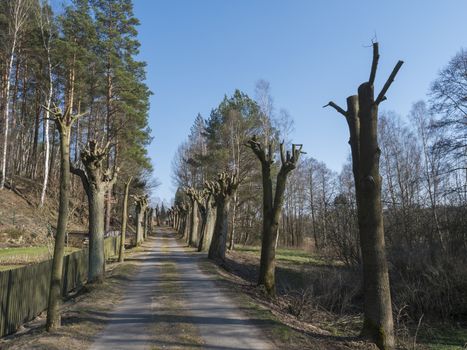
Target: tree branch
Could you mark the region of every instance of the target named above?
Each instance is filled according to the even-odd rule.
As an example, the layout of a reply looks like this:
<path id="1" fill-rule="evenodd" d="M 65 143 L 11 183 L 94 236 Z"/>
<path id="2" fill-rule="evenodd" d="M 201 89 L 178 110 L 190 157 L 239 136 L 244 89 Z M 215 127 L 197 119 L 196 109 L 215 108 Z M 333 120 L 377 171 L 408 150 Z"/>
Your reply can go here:
<path id="1" fill-rule="evenodd" d="M 373 45 L 373 58 L 371 70 L 369 80 L 370 85 L 373 85 L 375 79 L 377 68 L 380 55 L 379 54 L 379 44 L 376 42 L 374 42 Z"/>
<path id="2" fill-rule="evenodd" d="M 280 144 L 280 148 L 281 164 L 284 165 L 285 165 L 287 161 L 284 148 L 284 142 L 283 142 L 281 143 Z"/>
<path id="3" fill-rule="evenodd" d="M 333 102 L 331 101 L 326 105 L 322 107 L 324 108 L 329 106 L 333 108 L 338 112 L 346 117 L 348 113 L 342 108 Z"/>
<path id="4" fill-rule="evenodd" d="M 386 99 L 385 96 L 386 93 L 394 80 L 394 79 L 404 62 L 400 60 L 396 65 L 393 70 L 391 74 L 383 87 L 376 100 L 375 99 L 375 104 L 379 104 Z"/>

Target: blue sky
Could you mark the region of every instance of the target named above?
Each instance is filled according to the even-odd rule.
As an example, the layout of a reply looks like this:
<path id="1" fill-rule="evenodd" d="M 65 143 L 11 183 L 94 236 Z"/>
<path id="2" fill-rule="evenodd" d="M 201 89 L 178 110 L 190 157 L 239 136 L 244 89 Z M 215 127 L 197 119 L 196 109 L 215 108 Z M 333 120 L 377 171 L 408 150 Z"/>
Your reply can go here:
<path id="1" fill-rule="evenodd" d="M 135 0 L 135 16 L 140 19 L 139 39 L 142 44 L 140 58 L 148 63 L 147 83 L 154 94 L 151 99 L 150 122 L 154 138 L 149 151 L 160 186 L 155 193 L 155 197 L 170 200 L 174 192 L 171 177 L 171 162 L 178 145 L 186 139 L 195 116 L 200 112 L 205 118 L 226 94 L 230 94 L 237 88 L 253 97 L 255 84 L 260 78 L 270 82 L 276 109 L 286 108 L 296 121 L 292 140 L 303 145 L 309 155 L 327 163 L 331 169 L 339 171 L 348 154 L 348 132 L 344 118 L 331 109 L 323 107 L 330 99 L 344 107 L 346 97 L 355 93 L 358 85 L 368 79 L 371 61 L 371 40 L 375 35 L 380 44 L 380 62 L 376 82 L 376 90 L 380 90 L 398 59 L 403 59 L 405 63 L 387 95 L 388 100 L 382 104 L 382 109 L 393 110 L 405 117 L 414 101 L 425 98 L 431 82 L 439 71 L 460 48 L 467 46 L 467 26 L 465 20 L 467 0 L 428 1 L 414 0 L 367 0 L 363 1 L 333 0 L 164 0 Z"/>

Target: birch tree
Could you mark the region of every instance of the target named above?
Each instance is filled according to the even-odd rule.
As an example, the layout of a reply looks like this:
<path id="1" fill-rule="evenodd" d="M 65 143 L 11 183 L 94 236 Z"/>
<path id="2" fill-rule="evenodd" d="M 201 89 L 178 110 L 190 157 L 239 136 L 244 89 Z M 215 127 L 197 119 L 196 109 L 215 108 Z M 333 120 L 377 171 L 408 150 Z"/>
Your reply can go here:
<path id="1" fill-rule="evenodd" d="M 8 55 L 6 65 L 4 94 L 3 109 L 4 129 L 3 152 L 2 157 L 2 176 L 0 182 L 0 189 L 4 189 L 6 178 L 6 170 L 8 151 L 8 142 L 10 118 L 10 89 L 13 66 L 16 52 L 21 35 L 27 22 L 30 9 L 32 4 L 31 0 L 9 0 L 8 3 L 9 14 L 8 29 L 8 37 L 6 38 L 7 50 Z"/>

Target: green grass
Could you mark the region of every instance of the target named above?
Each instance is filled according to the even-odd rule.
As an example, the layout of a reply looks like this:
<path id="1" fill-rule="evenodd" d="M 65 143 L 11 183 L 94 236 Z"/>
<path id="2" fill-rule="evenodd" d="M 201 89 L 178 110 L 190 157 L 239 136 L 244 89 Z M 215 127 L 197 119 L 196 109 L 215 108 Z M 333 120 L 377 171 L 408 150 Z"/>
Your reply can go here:
<path id="1" fill-rule="evenodd" d="M 280 261 L 302 264 L 325 265 L 329 265 L 329 262 L 315 256 L 312 256 L 310 253 L 300 249 L 294 249 L 278 248 L 276 251 L 276 259 Z M 257 246 L 242 246 L 238 245 L 240 246 L 236 246 L 235 250 L 252 254 L 259 256 L 260 254 L 261 247 Z"/>
<path id="2" fill-rule="evenodd" d="M 459 350 L 467 348 L 467 329 L 458 328 L 443 326 L 435 328 L 437 329 L 431 328 L 422 332 L 419 336 L 418 344 L 422 344 L 431 350 Z"/>
<path id="3" fill-rule="evenodd" d="M 0 271 L 9 270 L 13 268 L 17 268 L 28 264 L 41 262 L 52 258 L 51 252 L 49 252 L 49 248 L 46 246 L 38 246 L 34 247 L 3 248 L 0 249 Z M 69 247 L 65 247 L 65 254 L 67 255 L 79 249 L 70 247 Z"/>
<path id="4" fill-rule="evenodd" d="M 28 247 L 8 248 L 4 248 L 0 249 L 0 260 L 1 260 L 8 257 L 15 256 L 29 256 L 31 257 L 47 255 L 49 254 L 47 246 L 40 246 L 36 247 Z"/>
<path id="5" fill-rule="evenodd" d="M 9 270 L 22 267 L 23 266 L 25 265 L 0 265 L 0 272 L 3 271 Z"/>

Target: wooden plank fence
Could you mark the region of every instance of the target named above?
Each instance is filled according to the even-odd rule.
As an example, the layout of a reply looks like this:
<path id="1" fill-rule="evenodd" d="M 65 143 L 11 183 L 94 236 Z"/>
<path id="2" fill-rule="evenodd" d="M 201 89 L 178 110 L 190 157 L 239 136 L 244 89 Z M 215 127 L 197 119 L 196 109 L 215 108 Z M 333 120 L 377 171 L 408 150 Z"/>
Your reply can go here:
<path id="1" fill-rule="evenodd" d="M 14 269 L 0 272 L 0 337 L 13 333 L 24 323 L 32 320 L 47 308 L 48 297 L 52 260 L 48 260 L 43 262 Z M 62 295 L 66 296 L 72 291 L 78 289 L 85 284 L 87 278 L 88 266 L 88 248 L 74 252 L 64 257 Z M 106 260 L 119 254 L 120 237 L 107 237 L 104 242 L 104 249 Z"/>

